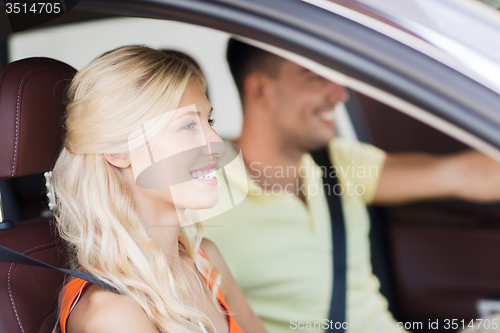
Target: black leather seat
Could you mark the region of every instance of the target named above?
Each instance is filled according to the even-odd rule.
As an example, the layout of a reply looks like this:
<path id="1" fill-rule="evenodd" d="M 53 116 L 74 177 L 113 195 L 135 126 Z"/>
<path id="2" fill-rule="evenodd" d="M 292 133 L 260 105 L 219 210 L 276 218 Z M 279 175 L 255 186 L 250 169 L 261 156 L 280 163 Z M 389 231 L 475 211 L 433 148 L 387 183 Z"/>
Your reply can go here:
<path id="1" fill-rule="evenodd" d="M 30 58 L 11 63 L 0 69 L 0 179 L 6 180 L 38 174 L 51 170 L 62 145 L 63 131 L 64 98 L 67 85 L 76 72 L 71 66 L 52 59 L 42 58 Z M 0 262 L 0 332 L 19 333 L 41 333 L 52 332 L 57 318 L 57 307 L 59 291 L 64 281 L 64 275 L 54 270 L 43 268 Z M 41 217 L 16 223 L 15 228 L 0 231 L 0 244 L 58 267 L 65 266 L 64 245 L 58 237 L 50 218 Z"/>

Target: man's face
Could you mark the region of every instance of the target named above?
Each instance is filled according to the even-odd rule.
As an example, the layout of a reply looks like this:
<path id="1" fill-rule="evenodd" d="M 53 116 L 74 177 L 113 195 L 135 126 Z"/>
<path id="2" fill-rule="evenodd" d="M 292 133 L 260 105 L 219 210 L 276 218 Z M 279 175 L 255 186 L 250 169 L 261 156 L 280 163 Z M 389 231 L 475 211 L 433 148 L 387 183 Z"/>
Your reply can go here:
<path id="1" fill-rule="evenodd" d="M 292 62 L 284 60 L 281 65 L 278 77 L 271 80 L 271 109 L 277 134 L 288 144 L 292 144 L 305 151 L 315 150 L 325 146 L 334 136 L 334 110 L 337 103 L 348 101 L 348 93 L 342 86 L 327 80 L 304 68 Z"/>

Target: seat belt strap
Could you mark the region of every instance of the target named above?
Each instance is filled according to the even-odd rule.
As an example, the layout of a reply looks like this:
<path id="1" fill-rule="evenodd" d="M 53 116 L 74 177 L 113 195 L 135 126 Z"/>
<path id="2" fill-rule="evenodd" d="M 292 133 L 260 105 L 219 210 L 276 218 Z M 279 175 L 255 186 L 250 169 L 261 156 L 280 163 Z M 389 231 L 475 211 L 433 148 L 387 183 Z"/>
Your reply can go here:
<path id="1" fill-rule="evenodd" d="M 327 148 L 319 150 L 311 153 L 316 164 L 322 168 L 325 174 L 323 175 L 324 193 L 326 194 L 330 213 L 333 248 L 333 284 L 332 293 L 329 316 L 330 323 L 327 332 L 345 332 L 343 325 L 346 319 L 346 280 L 347 266 L 346 261 L 347 257 L 345 228 L 344 217 L 341 204 L 340 195 L 342 191 L 335 171 L 332 167 L 331 160 Z"/>
<path id="2" fill-rule="evenodd" d="M 92 274 L 85 272 L 61 268 L 58 268 L 18 252 L 8 248 L 0 245 L 0 261 L 20 264 L 41 267 L 49 268 L 54 269 L 61 272 L 87 281 L 93 284 L 97 285 L 110 291 L 118 293 L 118 291 L 114 288 L 108 284 L 100 280 Z"/>

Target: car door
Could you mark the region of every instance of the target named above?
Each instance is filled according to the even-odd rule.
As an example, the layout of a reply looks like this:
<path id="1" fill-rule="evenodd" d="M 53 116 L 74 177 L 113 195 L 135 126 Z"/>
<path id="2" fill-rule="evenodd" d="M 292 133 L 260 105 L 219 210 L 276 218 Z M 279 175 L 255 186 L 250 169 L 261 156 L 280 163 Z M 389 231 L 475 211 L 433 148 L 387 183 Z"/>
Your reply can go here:
<path id="1" fill-rule="evenodd" d="M 492 41 L 488 49 L 477 51 L 474 43 L 465 45 L 470 59 L 457 58 L 454 52 L 457 43 L 448 44 L 453 37 L 432 29 L 405 12 L 392 1 L 296 1 L 284 0 L 158 1 L 146 0 L 122 3 L 109 0 L 97 1 L 81 0 L 75 8 L 65 16 L 64 20 L 70 21 L 103 16 L 133 16 L 178 21 L 223 31 L 284 57 L 350 88 L 357 93 L 362 114 L 370 126 L 381 113 L 369 113 L 378 108 L 384 110 L 397 110 L 444 132 L 467 145 L 499 158 L 500 138 L 499 92 L 498 83 L 493 74 L 500 70 L 499 61 L 495 56 L 496 42 Z M 491 228 L 496 218 L 496 207 L 464 207 L 462 203 L 447 203 L 435 208 L 431 202 L 423 210 L 420 206 L 399 208 L 388 211 L 388 226 L 381 231 L 388 238 L 389 248 L 385 256 L 389 261 L 395 296 L 402 320 L 421 319 L 472 318 L 474 299 L 496 291 L 498 273 L 487 266 L 496 259 L 491 246 L 497 243 L 498 230 Z M 425 7 L 428 11 L 444 9 L 454 10 L 467 19 L 466 11 L 472 7 L 471 21 L 483 19 L 489 24 L 479 28 L 489 36 L 499 36 L 498 16 L 487 14 L 471 5 L 463 5 L 431 0 Z M 372 126 L 372 142 L 390 150 L 385 141 L 393 142 L 402 139 L 395 132 L 393 137 L 377 135 L 377 127 Z M 471 214 L 471 218 L 463 220 L 461 229 L 451 223 L 443 227 L 443 221 L 453 220 L 463 214 Z M 474 223 L 476 215 L 486 211 L 490 222 Z M 464 262 L 482 262 L 482 268 L 472 267 Z M 463 145 L 450 141 L 455 149 L 463 149 Z M 472 66 L 478 63 L 469 59 L 482 61 L 488 66 Z M 404 121 L 393 119 L 386 122 L 400 124 Z M 420 5 L 420 1 L 410 1 L 414 7 Z M 458 307 L 457 299 L 467 301 Z M 475 279 L 479 275 L 485 279 Z M 483 286 L 487 279 L 488 287 Z"/>

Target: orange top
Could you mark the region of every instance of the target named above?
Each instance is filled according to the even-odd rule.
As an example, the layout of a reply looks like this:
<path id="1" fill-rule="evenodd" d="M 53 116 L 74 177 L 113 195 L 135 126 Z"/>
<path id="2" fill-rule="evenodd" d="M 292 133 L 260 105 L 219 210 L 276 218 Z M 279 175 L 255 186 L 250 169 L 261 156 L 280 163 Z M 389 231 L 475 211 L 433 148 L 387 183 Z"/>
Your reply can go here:
<path id="1" fill-rule="evenodd" d="M 60 309 L 61 307 L 60 316 L 60 323 L 61 333 L 66 333 L 67 320 L 71 312 L 82 294 L 84 289 L 92 283 L 79 278 L 75 278 L 66 285 L 63 290 L 63 294 Z M 217 298 L 221 305 L 227 313 L 227 317 L 229 328 L 229 333 L 246 333 L 237 323 L 234 319 L 227 305 L 220 289 L 220 287 L 217 292 Z M 208 257 L 204 250 L 200 248 L 200 254 L 208 260 Z M 213 287 L 213 281 L 208 281 L 211 290 Z M 202 275 L 206 281 L 207 279 L 204 274 Z M 181 243 L 183 242 L 179 239 Z"/>

